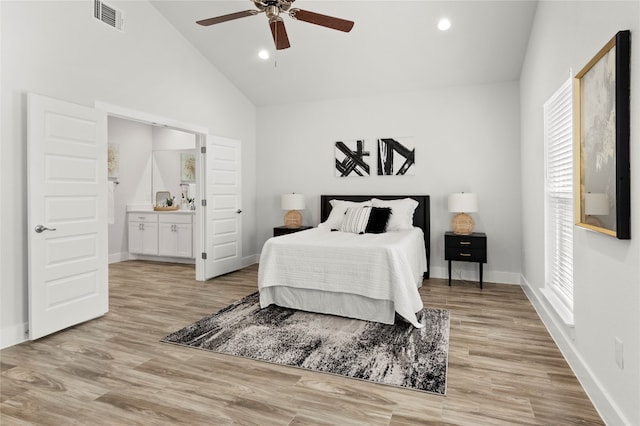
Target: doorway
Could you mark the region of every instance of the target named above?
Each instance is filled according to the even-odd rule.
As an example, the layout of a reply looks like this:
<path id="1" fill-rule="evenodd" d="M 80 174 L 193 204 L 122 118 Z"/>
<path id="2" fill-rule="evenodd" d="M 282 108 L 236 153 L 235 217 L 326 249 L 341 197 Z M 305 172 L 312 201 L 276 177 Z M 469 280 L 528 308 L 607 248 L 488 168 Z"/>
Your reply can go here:
<path id="1" fill-rule="evenodd" d="M 108 289 L 109 237 L 107 227 L 109 220 L 108 186 L 120 186 L 120 148 L 112 149 L 112 159 L 108 159 L 108 116 L 128 125 L 144 123 L 136 128 L 146 135 L 156 127 L 188 135 L 191 142 L 189 155 L 195 156 L 186 180 L 180 181 L 181 188 L 188 196 L 193 192 L 202 202 L 202 208 L 195 209 L 191 221 L 195 251 L 203 256 L 195 256 L 195 278 L 202 281 L 241 268 L 240 141 L 207 135 L 207 130 L 168 122 L 152 118 L 147 115 L 100 103 L 93 108 L 30 93 L 28 97 L 28 147 L 29 235 L 29 336 L 32 340 L 84 321 L 99 317 L 108 311 Z M 141 179 L 142 183 L 134 181 L 133 194 L 143 194 L 133 198 L 132 207 L 138 199 L 153 216 L 156 211 L 149 193 L 155 191 L 152 180 Z M 128 157 L 142 151 L 142 176 L 149 176 L 153 169 L 152 150 L 138 150 L 136 144 L 131 143 Z M 176 232 L 181 228 L 177 222 L 169 227 Z M 156 237 L 160 237 L 160 221 L 158 215 Z M 118 215 L 124 222 L 127 208 Z M 193 191 L 189 192 L 191 183 L 195 184 Z M 159 175 L 158 180 L 167 178 Z"/>
<path id="2" fill-rule="evenodd" d="M 202 239 L 197 237 L 202 234 L 201 223 L 196 217 L 199 213 L 194 202 L 198 198 L 200 175 L 199 170 L 201 159 L 197 154 L 208 130 L 188 123 L 181 123 L 167 118 L 108 104 L 96 102 L 96 108 L 106 111 L 108 123 L 107 137 L 110 157 L 108 191 L 112 202 L 108 217 L 109 263 L 133 259 L 165 261 L 175 263 L 190 263 L 196 265 L 196 272 L 200 267 L 196 254 L 201 252 Z M 147 229 L 146 234 L 155 233 L 155 248 L 151 255 L 130 252 L 129 244 L 130 226 L 126 216 L 131 212 L 147 212 L 158 218 L 153 209 L 156 204 L 156 193 L 170 193 L 172 205 L 184 210 L 173 218 L 189 218 L 191 247 L 190 254 L 184 254 L 184 248 L 175 256 L 162 256 L 157 247 L 159 226 L 168 227 L 168 232 L 181 231 L 185 225 L 181 223 L 161 224 L 139 224 L 137 229 Z M 185 160 L 189 161 L 189 172 L 180 176 Z M 166 206 L 166 200 L 158 200 L 162 206 Z M 190 206 L 188 200 L 193 200 Z"/>
<path id="3" fill-rule="evenodd" d="M 192 237 L 193 257 L 189 262 L 195 262 L 195 280 L 204 281 L 242 268 L 241 145 L 240 141 L 208 134 L 207 129 L 103 103 L 96 103 L 96 108 L 106 111 L 109 120 L 118 121 L 121 126 L 134 128 L 141 132 L 140 138 L 151 140 L 146 144 L 152 148 L 139 151 L 128 149 L 132 156 L 139 156 L 132 180 L 139 185 L 129 191 L 134 200 L 125 206 L 120 206 L 121 229 L 115 238 L 115 252 L 110 261 L 126 260 L 117 253 L 127 253 L 126 259 L 130 258 L 128 251 L 128 242 L 124 238 L 133 229 L 129 223 L 125 232 L 125 213 L 131 208 L 149 209 L 158 203 L 157 194 L 169 192 L 171 198 L 175 192 L 182 207 L 182 196 L 193 200 Z M 158 244 L 162 246 L 162 227 L 178 233 L 183 227 L 183 223 L 169 224 L 157 223 Z M 123 183 L 119 177 L 114 176 L 110 184 L 116 199 Z M 184 173 L 185 158 L 192 161 L 191 173 Z M 175 244 L 179 246 L 176 253 L 184 254 L 184 242 L 178 239 Z M 171 163 L 166 174 L 161 170 L 167 162 Z M 136 205 L 137 200 L 142 200 L 142 205 Z M 115 140 L 108 135 L 109 139 L 115 144 Z"/>
<path id="4" fill-rule="evenodd" d="M 109 180 L 108 184 L 109 202 L 109 263 L 132 259 L 157 260 L 175 263 L 195 263 L 195 250 L 193 236 L 199 230 L 194 226 L 195 202 L 197 190 L 196 155 L 197 140 L 195 134 L 161 126 L 109 115 L 108 122 Z M 167 211 L 153 211 L 154 205 Z M 137 221 L 147 217 L 147 223 Z M 134 219 L 139 223 L 132 224 L 130 219 Z M 153 232 L 154 238 L 147 237 Z"/>

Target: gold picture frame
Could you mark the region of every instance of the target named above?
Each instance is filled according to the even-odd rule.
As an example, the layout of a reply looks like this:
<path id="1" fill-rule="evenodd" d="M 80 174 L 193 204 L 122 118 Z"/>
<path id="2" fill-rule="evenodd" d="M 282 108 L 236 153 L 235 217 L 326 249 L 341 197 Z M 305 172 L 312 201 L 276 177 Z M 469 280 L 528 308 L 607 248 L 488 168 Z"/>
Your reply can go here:
<path id="1" fill-rule="evenodd" d="M 108 145 L 107 160 L 108 178 L 114 180 L 118 178 L 119 172 L 119 145 L 110 143 Z"/>
<path id="2" fill-rule="evenodd" d="M 630 163 L 629 159 L 630 115 L 629 105 L 630 91 L 630 30 L 618 32 L 589 62 L 574 78 L 574 122 L 576 186 L 575 197 L 575 221 L 578 226 L 622 239 L 630 239 Z"/>
<path id="3" fill-rule="evenodd" d="M 184 153 L 184 152 L 180 154 L 180 179 L 181 183 L 194 183 L 196 180 L 196 159 L 194 154 L 190 153 Z"/>

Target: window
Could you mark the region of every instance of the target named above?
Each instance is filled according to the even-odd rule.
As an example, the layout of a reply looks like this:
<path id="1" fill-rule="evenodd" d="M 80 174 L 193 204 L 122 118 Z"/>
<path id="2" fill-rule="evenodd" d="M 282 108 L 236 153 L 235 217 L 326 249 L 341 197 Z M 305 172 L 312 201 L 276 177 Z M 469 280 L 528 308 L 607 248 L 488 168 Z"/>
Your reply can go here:
<path id="1" fill-rule="evenodd" d="M 569 78 L 544 105 L 545 171 L 545 272 L 546 278 L 545 287 L 542 292 L 567 325 L 573 325 L 573 232 L 574 220 L 573 207 L 574 203 L 573 192 L 573 125 L 572 78 Z"/>

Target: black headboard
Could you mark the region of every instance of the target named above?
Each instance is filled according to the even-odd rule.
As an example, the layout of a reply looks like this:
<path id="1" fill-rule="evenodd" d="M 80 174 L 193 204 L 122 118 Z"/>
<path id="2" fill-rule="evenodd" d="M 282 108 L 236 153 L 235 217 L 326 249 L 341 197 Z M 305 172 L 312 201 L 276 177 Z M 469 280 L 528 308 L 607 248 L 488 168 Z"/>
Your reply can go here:
<path id="1" fill-rule="evenodd" d="M 430 196 L 426 195 L 321 195 L 321 210 L 320 214 L 321 222 L 323 222 L 327 219 L 332 208 L 330 200 L 334 199 L 341 200 L 359 202 L 366 201 L 375 198 L 383 200 L 390 200 L 406 198 L 411 198 L 417 201 L 418 205 L 414 213 L 413 222 L 414 226 L 421 228 L 423 230 L 425 243 L 427 267 L 424 277 L 428 279 L 430 271 Z"/>

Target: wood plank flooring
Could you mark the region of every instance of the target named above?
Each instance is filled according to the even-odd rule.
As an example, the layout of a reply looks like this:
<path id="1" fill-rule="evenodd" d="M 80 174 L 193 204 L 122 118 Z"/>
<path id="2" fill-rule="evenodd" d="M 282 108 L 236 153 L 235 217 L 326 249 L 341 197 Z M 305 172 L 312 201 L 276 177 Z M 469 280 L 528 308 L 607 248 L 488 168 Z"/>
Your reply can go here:
<path id="1" fill-rule="evenodd" d="M 448 390 L 446 396 L 433 395 L 233 357 L 162 343 L 159 339 L 257 290 L 257 265 L 203 283 L 194 280 L 194 266 L 138 261 L 130 261 L 110 265 L 110 312 L 105 316 L 33 342 L 27 342 L 1 351 L 0 425 L 232 425 L 407 425 L 432 424 L 483 425 L 562 425 L 603 423 L 519 286 L 486 283 L 482 291 L 475 283 L 454 282 L 450 288 L 445 280 L 427 279 L 420 291 L 426 306 L 451 310 L 450 350 L 448 364 Z"/>

